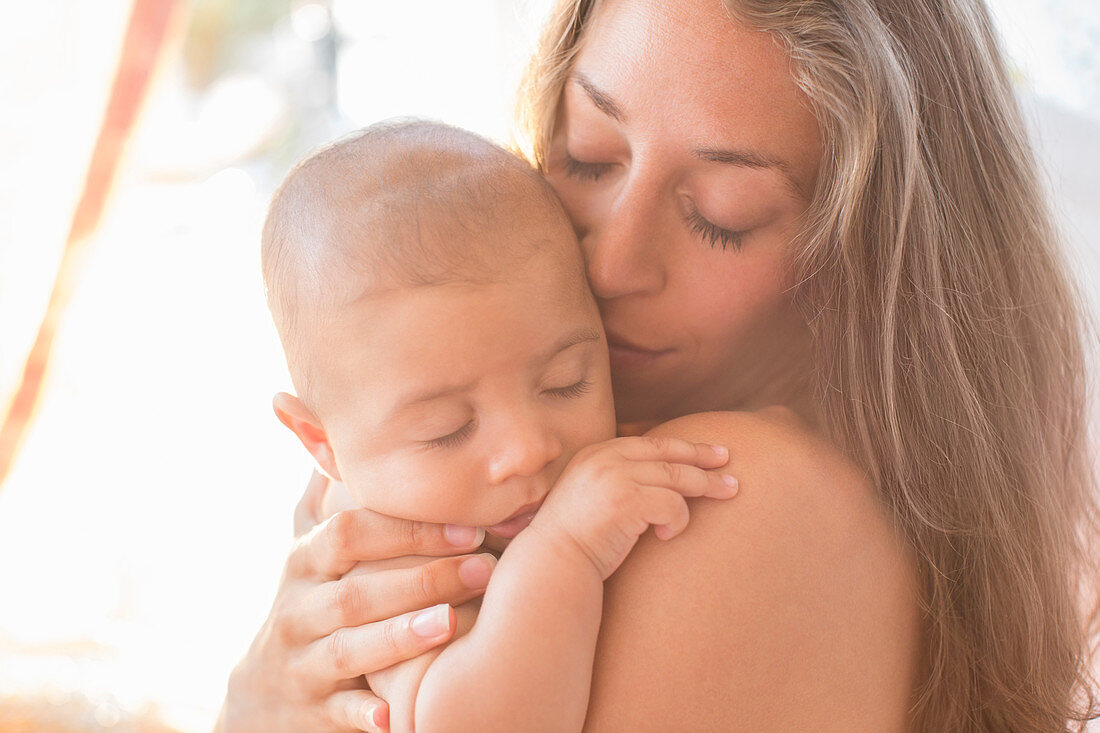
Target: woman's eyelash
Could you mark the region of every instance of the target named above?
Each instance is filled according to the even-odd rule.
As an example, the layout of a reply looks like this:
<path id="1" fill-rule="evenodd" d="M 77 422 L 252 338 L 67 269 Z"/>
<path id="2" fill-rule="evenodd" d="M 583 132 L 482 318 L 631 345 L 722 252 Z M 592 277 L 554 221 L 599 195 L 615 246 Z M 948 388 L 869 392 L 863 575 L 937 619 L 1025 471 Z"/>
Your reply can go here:
<path id="1" fill-rule="evenodd" d="M 719 247 L 723 250 L 732 249 L 739 252 L 742 248 L 743 232 L 726 229 L 715 225 L 707 220 L 698 211 L 694 210 L 685 217 L 692 231 L 709 243 L 711 247 Z M 563 157 L 566 175 L 577 180 L 595 182 L 613 166 L 609 163 L 591 163 L 579 161 L 567 153 Z"/>
<path id="2" fill-rule="evenodd" d="M 612 164 L 606 163 L 591 163 L 579 161 L 567 153 L 564 155 L 564 164 L 566 175 L 577 180 L 595 182 L 606 172 L 612 167 Z"/>
<path id="3" fill-rule="evenodd" d="M 709 243 L 711 247 L 721 246 L 722 250 L 732 248 L 736 251 L 741 251 L 744 232 L 725 229 L 717 226 L 707 220 L 696 210 L 693 210 L 687 215 L 686 220 L 692 231 Z"/>
<path id="4" fill-rule="evenodd" d="M 698 211 L 694 210 L 687 215 L 687 221 L 692 231 L 701 237 L 713 247 L 719 247 L 723 250 L 732 248 L 736 251 L 742 251 L 743 232 L 726 229 L 715 225 L 707 220 Z M 590 163 L 580 161 L 565 153 L 564 160 L 564 166 L 566 175 L 577 180 L 595 182 L 613 166 L 608 163 Z"/>
<path id="5" fill-rule="evenodd" d="M 447 435 L 437 438 L 425 441 L 425 445 L 432 448 L 441 448 L 454 447 L 460 444 L 469 437 L 473 431 L 474 425 L 474 421 L 470 420 L 459 429 Z"/>
<path id="6" fill-rule="evenodd" d="M 546 391 L 552 395 L 558 397 L 571 398 L 578 397 L 588 392 L 591 387 L 591 381 L 587 379 L 583 379 L 575 383 L 566 387 L 550 389 Z"/>

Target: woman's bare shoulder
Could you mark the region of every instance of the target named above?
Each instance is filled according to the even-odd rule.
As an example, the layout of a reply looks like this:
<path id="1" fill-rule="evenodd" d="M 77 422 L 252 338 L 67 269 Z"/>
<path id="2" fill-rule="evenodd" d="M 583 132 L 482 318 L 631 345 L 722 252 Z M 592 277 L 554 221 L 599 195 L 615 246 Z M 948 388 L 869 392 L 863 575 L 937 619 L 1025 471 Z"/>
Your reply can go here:
<path id="1" fill-rule="evenodd" d="M 866 478 L 845 456 L 782 409 L 754 413 L 709 413 L 684 417 L 662 425 L 648 433 L 723 444 L 731 448 L 730 472 L 739 478 L 742 492 L 728 503 L 704 499 L 693 502 L 691 522 L 683 535 L 665 544 L 648 533 L 607 584 L 604 619 L 597 656 L 588 728 L 592 730 L 902 730 L 909 705 L 919 648 L 919 608 L 915 565 Z"/>

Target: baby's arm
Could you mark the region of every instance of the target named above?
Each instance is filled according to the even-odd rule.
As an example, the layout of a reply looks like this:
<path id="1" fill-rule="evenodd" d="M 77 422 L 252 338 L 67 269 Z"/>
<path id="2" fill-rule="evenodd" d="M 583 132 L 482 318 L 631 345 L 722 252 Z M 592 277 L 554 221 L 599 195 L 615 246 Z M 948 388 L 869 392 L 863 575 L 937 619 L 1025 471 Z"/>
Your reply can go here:
<path id="1" fill-rule="evenodd" d="M 585 448 L 573 459 L 528 528 L 510 543 L 494 572 L 473 631 L 444 648 L 429 665 L 415 695 L 414 722 L 391 701 L 391 725 L 394 733 L 413 729 L 421 733 L 437 731 L 580 731 L 585 719 L 595 646 L 601 616 L 603 581 L 621 564 L 639 537 L 652 523 L 659 538 L 668 539 L 683 531 L 689 518 L 684 496 L 732 497 L 737 485 L 705 470 L 726 464 L 726 450 L 676 439 L 620 438 Z"/>

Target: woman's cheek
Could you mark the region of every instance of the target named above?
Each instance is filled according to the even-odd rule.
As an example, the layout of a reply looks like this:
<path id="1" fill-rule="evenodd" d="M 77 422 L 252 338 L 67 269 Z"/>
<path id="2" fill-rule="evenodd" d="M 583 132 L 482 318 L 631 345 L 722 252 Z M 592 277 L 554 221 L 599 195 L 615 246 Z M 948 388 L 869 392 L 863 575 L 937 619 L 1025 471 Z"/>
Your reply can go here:
<path id="1" fill-rule="evenodd" d="M 582 186 L 574 182 L 562 173 L 547 175 L 547 179 L 556 192 L 568 216 L 579 239 L 583 238 L 595 225 L 600 203 L 591 190 L 592 186 Z"/>
<path id="2" fill-rule="evenodd" d="M 747 241 L 744 251 L 719 253 L 728 260 L 726 267 L 711 267 L 705 281 L 688 290 L 689 303 L 684 303 L 684 311 L 695 325 L 697 337 L 701 343 L 736 347 L 739 337 L 757 326 L 764 326 L 773 321 L 776 313 L 785 308 L 789 300 L 780 257 L 766 251 L 752 251 L 753 242 Z"/>

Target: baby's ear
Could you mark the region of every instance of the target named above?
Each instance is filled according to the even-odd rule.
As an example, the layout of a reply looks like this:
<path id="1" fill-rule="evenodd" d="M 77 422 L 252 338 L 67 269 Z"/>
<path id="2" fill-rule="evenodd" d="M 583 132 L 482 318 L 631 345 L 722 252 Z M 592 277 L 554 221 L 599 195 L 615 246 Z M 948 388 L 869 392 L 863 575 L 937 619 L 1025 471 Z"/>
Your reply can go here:
<path id="1" fill-rule="evenodd" d="M 325 431 L 317 417 L 297 397 L 281 391 L 273 399 L 273 408 L 278 419 L 296 435 L 316 461 L 322 472 L 337 481 L 341 480 L 336 464 L 333 451 Z"/>

